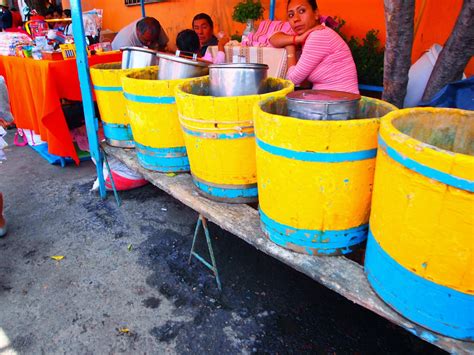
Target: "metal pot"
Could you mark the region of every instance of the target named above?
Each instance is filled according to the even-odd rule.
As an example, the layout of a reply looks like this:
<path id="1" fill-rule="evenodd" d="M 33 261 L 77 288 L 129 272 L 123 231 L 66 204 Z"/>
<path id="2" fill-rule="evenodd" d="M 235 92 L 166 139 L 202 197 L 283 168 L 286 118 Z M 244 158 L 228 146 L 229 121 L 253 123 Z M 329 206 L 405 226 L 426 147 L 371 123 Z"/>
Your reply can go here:
<path id="1" fill-rule="evenodd" d="M 240 96 L 260 94 L 264 93 L 265 89 L 265 81 L 269 67 L 266 64 L 240 63 L 238 64 L 218 64 L 209 66 L 210 84 L 209 90 L 211 96 Z"/>
<path id="2" fill-rule="evenodd" d="M 209 63 L 204 61 L 197 61 L 199 60 L 179 56 L 179 52 L 177 51 L 176 55 L 171 55 L 163 53 L 158 53 L 159 63 L 158 80 L 169 80 L 191 78 L 208 75 L 209 69 L 208 70 Z"/>
<path id="3" fill-rule="evenodd" d="M 293 92 L 287 95 L 288 116 L 310 120 L 346 120 L 356 118 L 358 107 L 358 103 L 361 97 L 360 95 L 346 92 L 327 90 L 304 90 Z"/>
<path id="4" fill-rule="evenodd" d="M 157 65 L 158 61 L 156 56 L 157 52 L 153 50 L 145 48 L 137 47 L 121 47 L 122 55 L 122 69 L 143 68 L 148 66 L 152 66 Z"/>

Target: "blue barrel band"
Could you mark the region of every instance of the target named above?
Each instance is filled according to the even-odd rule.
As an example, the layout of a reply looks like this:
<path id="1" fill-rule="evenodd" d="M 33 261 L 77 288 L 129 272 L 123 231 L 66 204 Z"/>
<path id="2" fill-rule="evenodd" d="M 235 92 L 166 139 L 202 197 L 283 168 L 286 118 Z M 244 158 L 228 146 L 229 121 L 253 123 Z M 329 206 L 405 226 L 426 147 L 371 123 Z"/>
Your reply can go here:
<path id="1" fill-rule="evenodd" d="M 370 284 L 381 298 L 398 312 L 412 321 L 441 334 L 458 339 L 474 341 L 474 295 L 467 294 L 436 283 L 419 276 L 401 265 L 380 246 L 371 231 L 369 231 L 365 262 L 365 269 Z"/>
<path id="2" fill-rule="evenodd" d="M 185 133 L 194 136 L 206 139 L 233 139 L 250 138 L 255 137 L 255 133 L 253 132 L 231 133 L 214 133 L 191 130 L 183 125 L 182 124 L 182 128 Z"/>
<path id="3" fill-rule="evenodd" d="M 284 247 L 289 243 L 306 248 L 309 254 L 314 254 L 308 248 L 317 249 L 319 254 L 333 254 L 339 250 L 343 253 L 345 249 L 349 253 L 348 247 L 359 244 L 365 240 L 367 236 L 368 224 L 344 230 L 328 230 L 324 231 L 309 229 L 300 229 L 280 223 L 268 217 L 260 208 L 260 213 L 261 221 L 268 233 L 269 238 L 274 242 Z"/>
<path id="4" fill-rule="evenodd" d="M 111 123 L 103 121 L 102 120 L 103 126 L 106 126 L 110 128 L 114 128 L 129 129 L 130 125 L 128 124 L 121 124 Z"/>
<path id="5" fill-rule="evenodd" d="M 122 92 L 122 87 L 103 86 L 102 86 L 94 85 L 94 90 L 98 91 L 113 92 Z"/>
<path id="6" fill-rule="evenodd" d="M 469 180 L 454 176 L 432 168 L 418 162 L 403 155 L 387 144 L 379 134 L 379 147 L 392 159 L 404 167 L 424 176 L 450 186 L 470 192 L 474 192 L 474 181 Z"/>
<path id="7" fill-rule="evenodd" d="M 126 124 L 115 124 L 109 123 L 102 121 L 103 128 L 104 132 L 104 136 L 109 139 L 120 141 L 133 141 L 133 136 L 130 125 Z"/>
<path id="8" fill-rule="evenodd" d="M 332 163 L 337 163 L 366 160 L 375 158 L 377 153 L 377 149 L 373 149 L 353 152 L 340 152 L 336 153 L 332 152 L 308 152 L 296 151 L 271 145 L 257 138 L 257 144 L 259 148 L 271 154 L 282 157 L 295 160 L 311 162 Z"/>
<path id="9" fill-rule="evenodd" d="M 169 96 L 148 96 L 131 94 L 124 91 L 124 95 L 127 100 L 140 103 L 155 104 L 175 104 L 175 97 Z"/>
<path id="10" fill-rule="evenodd" d="M 194 183 L 199 189 L 208 194 L 220 198 L 236 199 L 241 198 L 254 198 L 258 196 L 258 189 L 256 184 L 252 184 L 250 188 L 236 188 L 236 189 L 220 187 L 212 186 L 207 184 L 201 180 L 193 179 Z"/>
<path id="11" fill-rule="evenodd" d="M 185 172 L 190 170 L 189 161 L 187 156 L 185 147 L 157 148 L 149 147 L 135 142 L 138 161 L 141 165 L 147 169 L 162 172 Z"/>
<path id="12" fill-rule="evenodd" d="M 136 149 L 144 154 L 151 156 L 162 158 L 184 157 L 187 156 L 186 147 L 182 147 L 160 148 L 156 148 L 143 145 L 135 141 Z"/>

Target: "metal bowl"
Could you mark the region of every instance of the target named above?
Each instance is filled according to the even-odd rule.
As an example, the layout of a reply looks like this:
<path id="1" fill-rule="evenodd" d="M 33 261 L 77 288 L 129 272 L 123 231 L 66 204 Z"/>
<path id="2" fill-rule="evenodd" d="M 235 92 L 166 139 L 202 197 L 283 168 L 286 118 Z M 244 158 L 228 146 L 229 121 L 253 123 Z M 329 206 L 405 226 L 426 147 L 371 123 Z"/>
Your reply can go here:
<path id="1" fill-rule="evenodd" d="M 360 95 L 346 92 L 327 90 L 303 90 L 293 92 L 287 95 L 287 99 L 288 115 L 292 117 L 310 120 L 346 120 L 356 118 L 359 101 L 361 97 Z"/>
<path id="2" fill-rule="evenodd" d="M 156 56 L 157 52 L 153 50 L 145 48 L 137 47 L 124 47 L 120 49 L 122 52 L 122 69 L 144 68 L 144 67 L 157 65 L 158 61 Z"/>
<path id="3" fill-rule="evenodd" d="M 209 66 L 210 84 L 209 90 L 211 96 L 239 96 L 263 94 L 265 90 L 265 82 L 269 66 L 265 64 L 243 63 L 237 64 L 218 64 Z"/>
<path id="4" fill-rule="evenodd" d="M 159 58 L 159 63 L 158 80 L 167 80 L 182 79 L 198 77 L 208 75 L 209 71 L 208 67 L 209 63 L 208 62 L 195 60 L 188 58 L 181 57 L 178 55 L 173 55 L 162 53 L 158 53 L 157 55 Z"/>

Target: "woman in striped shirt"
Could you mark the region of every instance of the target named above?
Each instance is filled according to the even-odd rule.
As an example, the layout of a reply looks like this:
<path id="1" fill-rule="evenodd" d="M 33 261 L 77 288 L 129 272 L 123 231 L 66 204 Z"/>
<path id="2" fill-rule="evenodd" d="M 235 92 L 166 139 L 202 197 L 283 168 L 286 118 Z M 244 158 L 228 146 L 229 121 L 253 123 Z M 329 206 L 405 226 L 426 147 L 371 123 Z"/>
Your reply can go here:
<path id="1" fill-rule="evenodd" d="M 337 33 L 319 22 L 319 13 L 316 0 L 289 0 L 287 7 L 288 20 L 292 29 L 290 33 L 277 32 L 270 38 L 270 42 L 274 47 L 287 48 L 288 68 L 287 78 L 298 85 L 307 80 L 311 82 L 313 89 L 335 90 L 349 92 L 358 94 L 357 72 L 351 52 L 347 45 Z M 296 62 L 296 49 L 297 45 L 302 45 L 302 55 Z"/>

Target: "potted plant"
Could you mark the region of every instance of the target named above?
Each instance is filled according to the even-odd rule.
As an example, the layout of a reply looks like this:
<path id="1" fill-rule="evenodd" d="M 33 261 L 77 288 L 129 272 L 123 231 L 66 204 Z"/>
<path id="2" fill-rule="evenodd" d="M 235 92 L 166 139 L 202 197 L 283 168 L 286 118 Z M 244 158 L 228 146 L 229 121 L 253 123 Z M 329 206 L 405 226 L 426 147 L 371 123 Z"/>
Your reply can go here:
<path id="1" fill-rule="evenodd" d="M 246 23 L 247 25 L 243 33 L 243 36 L 248 36 L 249 33 L 253 32 L 254 28 L 254 21 L 263 18 L 263 13 L 264 9 L 260 1 L 260 0 L 243 0 L 234 6 L 234 10 L 232 15 L 232 19 L 240 23 Z"/>
<path id="2" fill-rule="evenodd" d="M 349 39 L 341 32 L 341 28 L 345 25 L 345 21 L 341 19 L 337 19 L 340 25 L 335 29 L 347 43 L 351 51 L 357 68 L 359 87 L 359 89 L 369 96 L 380 97 L 383 90 L 384 53 L 384 48 L 379 39 L 379 31 L 372 29 L 367 32 L 365 38 L 360 39 L 353 36 Z"/>

